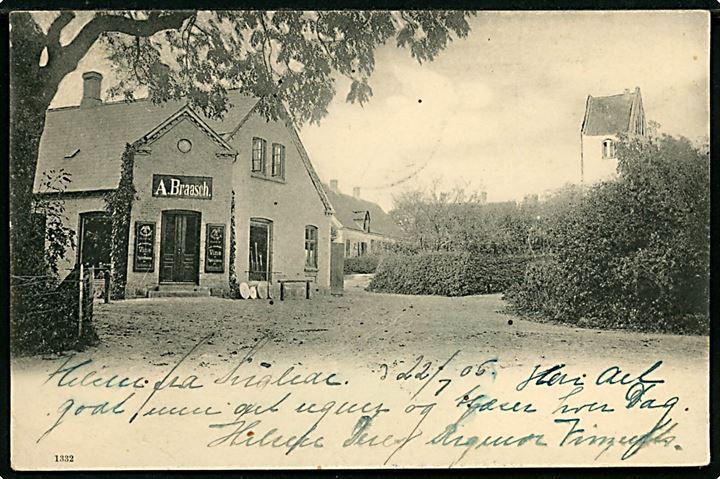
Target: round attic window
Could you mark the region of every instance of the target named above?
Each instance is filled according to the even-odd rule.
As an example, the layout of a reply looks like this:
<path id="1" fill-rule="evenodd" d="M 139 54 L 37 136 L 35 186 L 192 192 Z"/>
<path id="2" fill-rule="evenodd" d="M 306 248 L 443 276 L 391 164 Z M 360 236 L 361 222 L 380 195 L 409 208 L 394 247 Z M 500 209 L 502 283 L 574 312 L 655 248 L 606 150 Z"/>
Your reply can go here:
<path id="1" fill-rule="evenodd" d="M 182 139 L 178 141 L 177 146 L 178 150 L 183 153 L 188 153 L 192 148 L 192 144 L 190 140 L 186 139 Z"/>

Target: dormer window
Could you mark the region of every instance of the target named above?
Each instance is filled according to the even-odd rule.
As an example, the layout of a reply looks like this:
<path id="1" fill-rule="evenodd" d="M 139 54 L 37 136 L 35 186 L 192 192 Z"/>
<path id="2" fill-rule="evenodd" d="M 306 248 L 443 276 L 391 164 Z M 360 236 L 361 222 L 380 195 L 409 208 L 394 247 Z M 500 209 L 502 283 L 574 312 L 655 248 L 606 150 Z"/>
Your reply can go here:
<path id="1" fill-rule="evenodd" d="M 266 140 L 256 137 L 252 141 L 252 172 L 261 174 L 265 174 L 266 154 Z"/>
<path id="2" fill-rule="evenodd" d="M 369 233 L 370 231 L 370 214 L 368 210 L 362 210 L 358 211 L 354 211 L 354 219 L 357 226 L 361 228 L 364 232 Z"/>
<path id="3" fill-rule="evenodd" d="M 615 158 L 615 147 L 614 140 L 610 139 L 605 139 L 602 143 L 602 159 L 610 159 Z"/>

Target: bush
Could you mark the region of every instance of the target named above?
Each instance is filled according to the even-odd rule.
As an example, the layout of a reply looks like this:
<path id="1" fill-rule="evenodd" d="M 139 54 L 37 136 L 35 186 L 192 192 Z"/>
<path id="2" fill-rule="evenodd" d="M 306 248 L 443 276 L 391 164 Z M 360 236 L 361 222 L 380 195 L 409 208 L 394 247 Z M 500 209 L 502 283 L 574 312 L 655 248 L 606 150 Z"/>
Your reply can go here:
<path id="1" fill-rule="evenodd" d="M 546 319 L 557 320 L 568 317 L 575 317 L 574 300 L 576 293 L 566 286 L 567 277 L 556 260 L 552 258 L 546 258 L 530 262 L 520 280 L 509 287 L 505 292 L 504 298 L 512 303 L 515 311 L 524 314 L 539 316 Z"/>
<path id="2" fill-rule="evenodd" d="M 706 334 L 709 328 L 708 306 L 709 288 L 709 185 L 708 156 L 685 140 L 665 137 L 658 140 L 625 140 L 618 143 L 619 178 L 592 187 L 578 204 L 565 210 L 546 226 L 553 254 L 553 261 L 531 264 L 521 284 L 507 292 L 507 297 L 517 311 L 575 325 L 603 328 L 620 328 L 647 331 Z"/>
<path id="3" fill-rule="evenodd" d="M 364 255 L 355 257 L 345 258 L 344 263 L 344 274 L 364 274 L 375 273 L 380 261 L 379 256 L 371 255 Z"/>
<path id="4" fill-rule="evenodd" d="M 14 354 L 23 355 L 57 352 L 61 352 L 70 349 L 81 349 L 90 344 L 94 344 L 98 339 L 92 322 L 93 312 L 93 297 L 87 298 L 84 304 L 82 337 L 78 337 L 78 298 L 79 294 L 78 271 L 74 270 L 58 287 L 50 281 L 31 280 L 24 283 L 16 283 L 15 288 L 19 288 L 23 299 L 14 306 L 11 324 L 11 346 Z"/>
<path id="5" fill-rule="evenodd" d="M 369 286 L 371 291 L 405 294 L 461 296 L 502 292 L 511 285 L 522 280 L 526 264 L 530 258 L 519 256 L 486 256 L 462 252 L 435 252 L 412 255 L 388 255 L 384 256 Z"/>

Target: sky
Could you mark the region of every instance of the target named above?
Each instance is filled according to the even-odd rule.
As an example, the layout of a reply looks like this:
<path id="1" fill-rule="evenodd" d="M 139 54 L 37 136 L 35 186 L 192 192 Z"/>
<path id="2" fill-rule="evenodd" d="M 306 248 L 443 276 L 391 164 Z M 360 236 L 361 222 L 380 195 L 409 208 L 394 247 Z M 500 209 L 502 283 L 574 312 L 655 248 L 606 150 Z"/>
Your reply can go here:
<path id="1" fill-rule="evenodd" d="M 700 140 L 709 136 L 709 46 L 708 16 L 703 12 L 480 12 L 472 18 L 469 37 L 456 40 L 432 62 L 419 65 L 407 51 L 388 44 L 376 51 L 376 68 L 370 80 L 374 95 L 364 106 L 344 102 L 350 82 L 338 78 L 336 96 L 321 124 L 304 126 L 299 134 L 322 181 L 338 179 L 341 191 L 351 194 L 353 187 L 360 187 L 362 196 L 390 210 L 394 196 L 405 190 L 423 188 L 438 180 L 443 188 L 461 186 L 472 192 L 486 191 L 488 201 L 520 200 L 527 194 L 540 193 L 580 179 L 580 129 L 587 95 L 605 96 L 640 87 L 647 119 L 660 123 L 662 132 Z M 79 104 L 82 72 L 95 68 L 108 78 L 113 73 L 100 56 L 91 51 L 77 70 L 64 80 L 52 107 Z"/>

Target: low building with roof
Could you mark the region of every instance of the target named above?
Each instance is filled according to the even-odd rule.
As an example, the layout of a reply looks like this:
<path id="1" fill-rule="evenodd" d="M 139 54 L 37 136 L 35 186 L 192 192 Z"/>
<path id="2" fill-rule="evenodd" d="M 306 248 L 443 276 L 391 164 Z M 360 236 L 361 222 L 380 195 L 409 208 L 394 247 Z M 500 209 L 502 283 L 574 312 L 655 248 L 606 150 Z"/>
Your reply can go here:
<path id="1" fill-rule="evenodd" d="M 34 190 L 36 194 L 63 198 L 69 223 L 77 233 L 77 249 L 68 252 L 61 269 L 68 272 L 80 264 L 88 266 L 111 265 L 119 274 L 126 297 L 145 296 L 167 284 L 175 289 L 206 290 L 228 288 L 231 281 L 257 282 L 281 279 L 311 279 L 318 290 L 328 290 L 330 279 L 330 239 L 333 208 L 294 127 L 283 120 L 269 121 L 255 110 L 259 100 L 235 90 L 228 91 L 230 107 L 222 119 L 209 119 L 181 100 L 157 105 L 148 100 L 105 103 L 100 98 L 102 75 L 91 71 L 85 74 L 81 105 L 48 110 L 40 147 Z M 111 218 L 107 212 L 107 203 L 122 189 L 131 192 L 125 227 L 118 230 L 120 249 L 111 254 Z M 63 193 L 48 191 L 45 177 L 62 171 L 69 173 L 71 181 Z"/>
<path id="2" fill-rule="evenodd" d="M 588 95 L 581 130 L 580 178 L 582 183 L 589 184 L 612 178 L 617 172 L 617 159 L 615 149 L 616 142 L 619 134 L 646 136 L 647 130 L 646 119 L 640 90 L 637 86 L 633 92 L 627 89 L 623 93 L 609 96 L 595 97 Z"/>
<path id="3" fill-rule="evenodd" d="M 361 198 L 360 187 L 353 188 L 353 195 L 344 194 L 339 189 L 337 180 L 331 180 L 325 191 L 334 210 L 333 222 L 334 226 L 333 242 L 344 244 L 345 257 L 354 257 L 383 251 L 389 244 L 394 243 L 403 237 L 403 232 L 388 213 L 383 210 L 378 204 Z"/>

